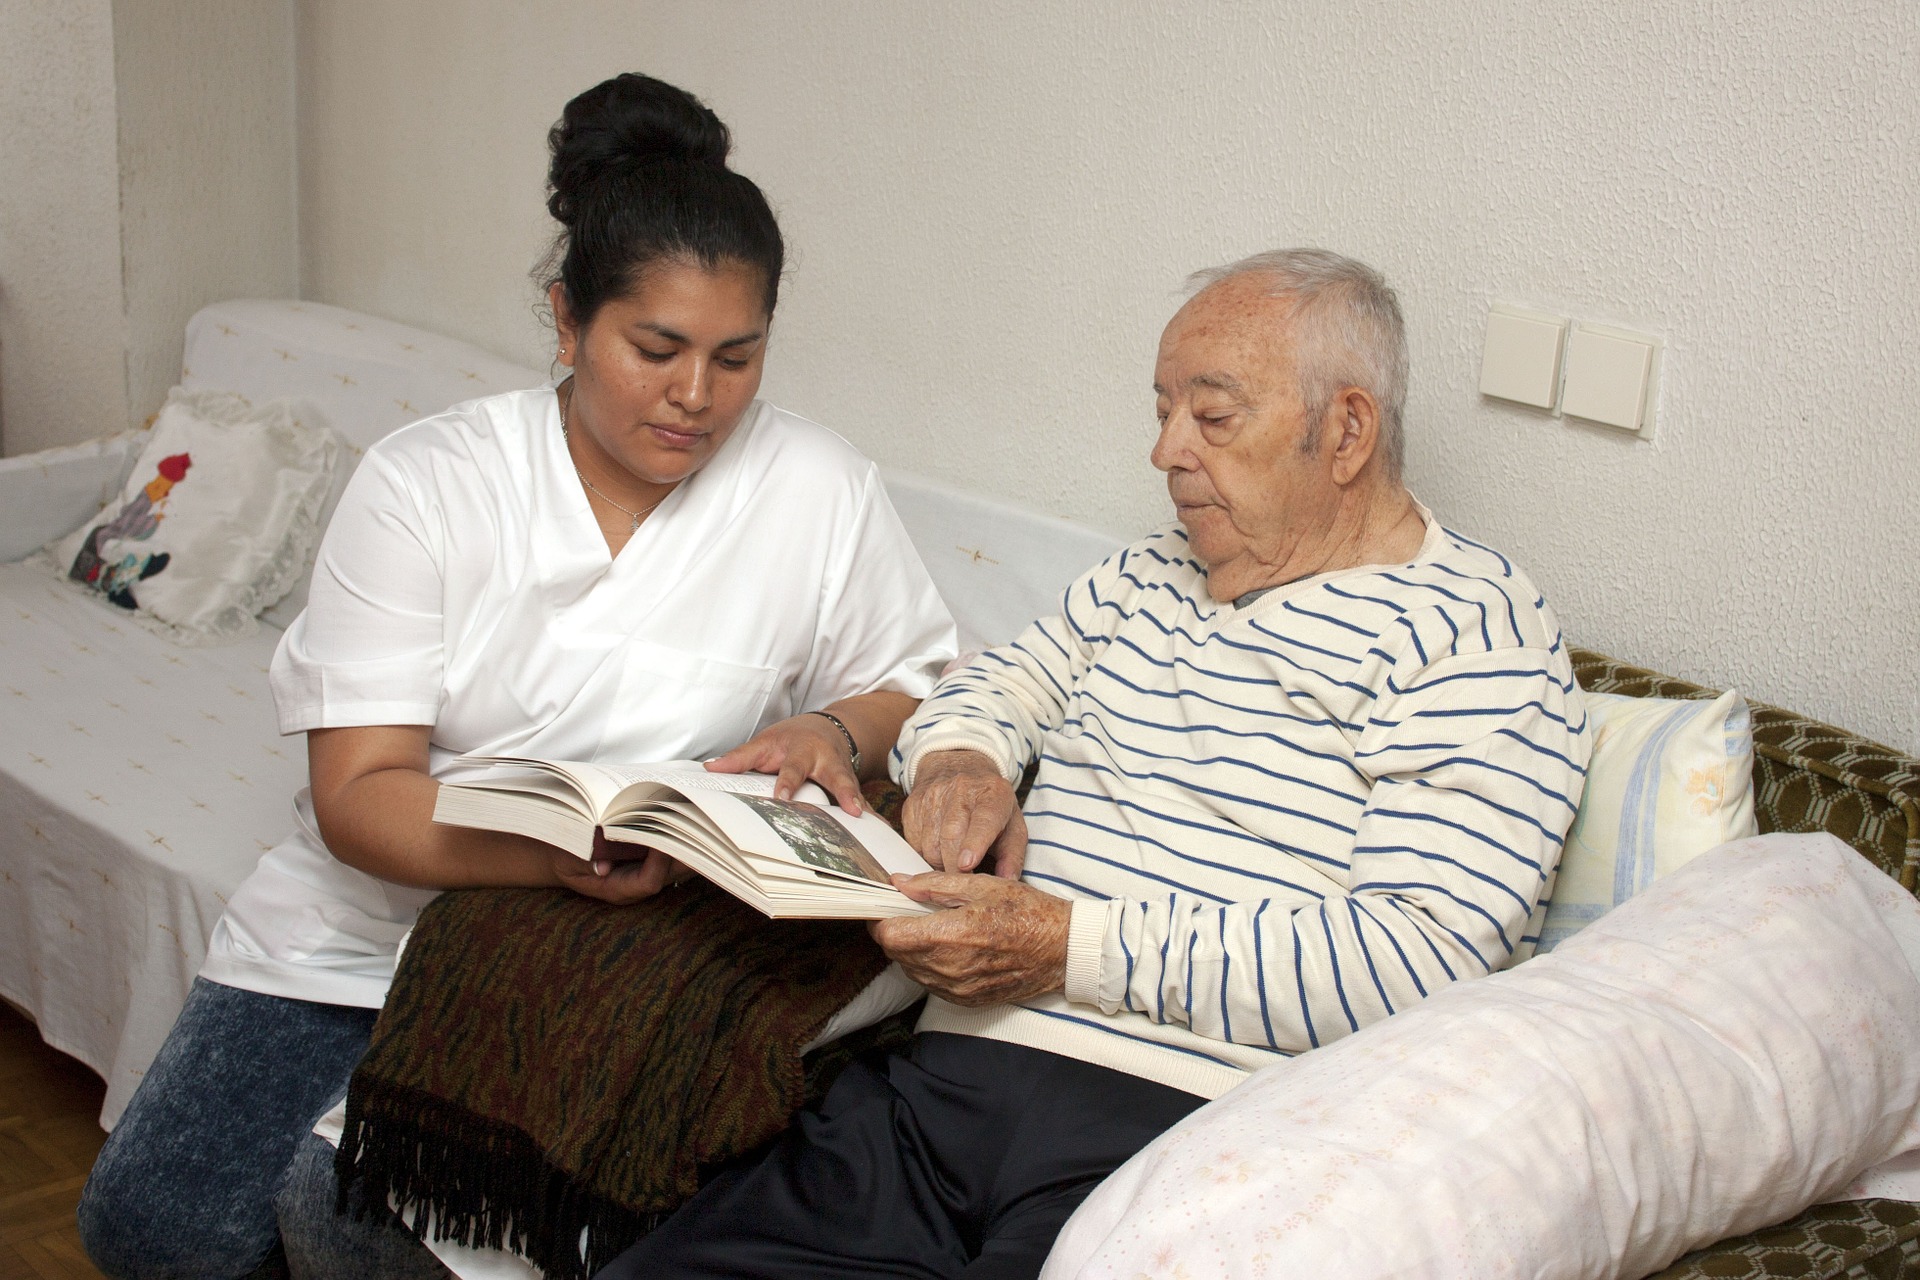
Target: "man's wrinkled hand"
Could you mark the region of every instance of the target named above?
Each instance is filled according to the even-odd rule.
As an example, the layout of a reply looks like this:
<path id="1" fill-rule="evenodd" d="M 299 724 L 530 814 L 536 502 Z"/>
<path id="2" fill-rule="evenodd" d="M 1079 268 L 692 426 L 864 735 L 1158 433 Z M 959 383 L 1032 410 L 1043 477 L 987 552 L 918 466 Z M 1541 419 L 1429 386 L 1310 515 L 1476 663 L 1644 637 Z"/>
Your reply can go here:
<path id="1" fill-rule="evenodd" d="M 902 815 L 904 837 L 933 867 L 950 872 L 972 872 L 991 854 L 994 875 L 1016 880 L 1024 864 L 1027 832 L 1014 789 L 985 755 L 968 749 L 932 752 L 921 760 L 915 771 L 913 792 L 907 797 Z"/>
<path id="2" fill-rule="evenodd" d="M 986 875 L 933 872 L 912 877 L 894 876 L 894 885 L 913 900 L 948 908 L 926 916 L 898 917 L 873 922 L 868 928 L 878 944 L 912 979 L 953 1003 L 971 1006 L 1000 1004 L 1024 999 L 1063 987 L 1072 908 L 1070 902 L 1017 881 Z"/>

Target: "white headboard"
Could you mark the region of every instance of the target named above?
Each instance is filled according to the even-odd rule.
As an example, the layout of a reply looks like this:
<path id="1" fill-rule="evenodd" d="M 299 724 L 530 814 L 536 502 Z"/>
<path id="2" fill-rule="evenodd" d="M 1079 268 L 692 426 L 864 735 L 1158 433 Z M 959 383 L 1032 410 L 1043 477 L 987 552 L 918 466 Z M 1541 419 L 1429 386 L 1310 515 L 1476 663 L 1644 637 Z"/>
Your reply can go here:
<path id="1" fill-rule="evenodd" d="M 330 426 L 359 450 L 403 425 L 471 398 L 543 384 L 544 376 L 465 343 L 394 322 L 319 303 L 278 300 L 230 300 L 205 307 L 188 322 L 181 382 L 186 388 L 236 392 L 254 401 L 284 397 L 315 405 Z"/>

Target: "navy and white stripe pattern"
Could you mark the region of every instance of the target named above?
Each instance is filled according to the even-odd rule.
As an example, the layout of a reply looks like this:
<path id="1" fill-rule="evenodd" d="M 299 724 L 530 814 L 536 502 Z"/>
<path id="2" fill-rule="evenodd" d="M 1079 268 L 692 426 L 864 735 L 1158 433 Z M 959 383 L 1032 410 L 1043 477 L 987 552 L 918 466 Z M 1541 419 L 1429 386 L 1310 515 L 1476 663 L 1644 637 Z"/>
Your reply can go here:
<path id="1" fill-rule="evenodd" d="M 1197 1056 L 1239 1072 L 1333 1040 L 1421 999 L 1449 981 L 1487 973 L 1531 952 L 1545 893 L 1580 796 L 1592 740 L 1557 623 L 1535 588 L 1504 556 L 1432 524 L 1413 564 L 1346 571 L 1284 585 L 1241 609 L 1215 602 L 1179 528 L 1165 529 L 1118 552 L 1067 590 L 1061 611 L 942 681 L 901 739 L 896 765 L 905 783 L 924 754 L 965 746 L 985 752 L 1011 780 L 1036 756 L 1041 763 L 1027 806 L 1029 883 L 1076 900 L 1066 991 L 994 1015 L 975 1029 L 1194 1087 L 1178 1063 Z M 985 1016 L 940 1005 L 923 1025 L 959 1030 Z M 1062 1034 L 1070 1022 L 1105 1035 Z"/>

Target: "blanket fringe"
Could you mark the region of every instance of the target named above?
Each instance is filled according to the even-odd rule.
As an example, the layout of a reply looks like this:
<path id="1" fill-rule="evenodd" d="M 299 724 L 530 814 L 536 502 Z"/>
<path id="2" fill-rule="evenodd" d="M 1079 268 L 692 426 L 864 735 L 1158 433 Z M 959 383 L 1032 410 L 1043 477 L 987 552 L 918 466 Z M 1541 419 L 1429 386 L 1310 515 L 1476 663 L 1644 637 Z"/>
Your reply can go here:
<path id="1" fill-rule="evenodd" d="M 547 1159 L 536 1143 L 517 1127 L 481 1118 L 431 1094 L 372 1078 L 356 1077 L 349 1095 L 345 1130 L 336 1157 L 337 1211 L 363 1218 L 375 1206 L 391 1204 L 416 1237 L 424 1239 L 431 1223 L 434 1239 L 517 1253 L 553 1280 L 584 1280 L 664 1220 L 672 1210 L 638 1213 L 581 1187 Z M 350 1195 L 356 1184 L 364 1188 L 362 1196 Z"/>

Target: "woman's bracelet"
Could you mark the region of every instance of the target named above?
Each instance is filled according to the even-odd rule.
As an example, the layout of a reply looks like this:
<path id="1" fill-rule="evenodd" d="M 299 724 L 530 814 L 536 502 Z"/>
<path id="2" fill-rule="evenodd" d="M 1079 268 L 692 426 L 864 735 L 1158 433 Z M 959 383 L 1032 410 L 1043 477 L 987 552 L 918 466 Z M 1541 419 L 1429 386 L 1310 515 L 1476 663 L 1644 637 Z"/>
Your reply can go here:
<path id="1" fill-rule="evenodd" d="M 836 727 L 845 740 L 849 748 L 851 768 L 857 777 L 861 769 L 862 759 L 858 745 L 848 726 L 837 716 L 825 710 L 815 710 L 807 713 L 823 717 Z"/>

